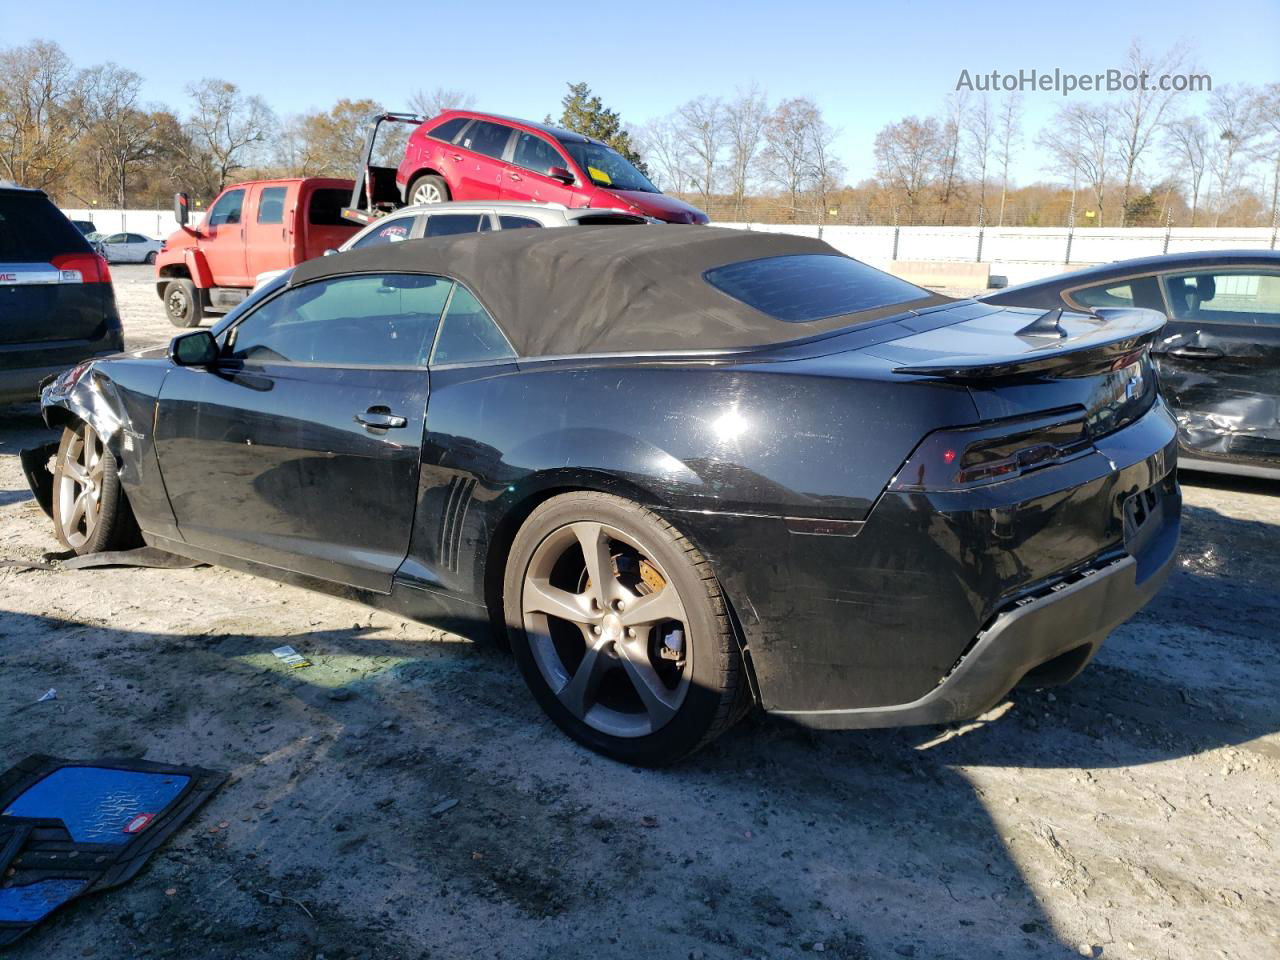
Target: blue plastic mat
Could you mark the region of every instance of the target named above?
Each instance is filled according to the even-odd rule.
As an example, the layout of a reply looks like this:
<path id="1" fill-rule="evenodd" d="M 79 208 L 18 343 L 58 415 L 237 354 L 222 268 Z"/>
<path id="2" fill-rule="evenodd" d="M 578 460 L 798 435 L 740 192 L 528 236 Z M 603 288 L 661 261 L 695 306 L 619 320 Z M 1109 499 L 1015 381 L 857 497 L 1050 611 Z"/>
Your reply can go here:
<path id="1" fill-rule="evenodd" d="M 4 816 L 55 818 L 63 821 L 74 842 L 126 845 L 136 831 L 141 817 L 155 817 L 180 795 L 190 782 L 190 777 L 85 766 L 67 766 L 53 772 L 24 792 L 3 811 Z"/>
<path id="2" fill-rule="evenodd" d="M 20 938 L 55 911 L 79 897 L 121 885 L 134 877 L 166 839 L 205 803 L 225 780 L 225 774 L 198 768 L 174 766 L 142 760 L 104 760 L 87 763 L 38 755 L 29 757 L 0 775 L 0 949 Z"/>

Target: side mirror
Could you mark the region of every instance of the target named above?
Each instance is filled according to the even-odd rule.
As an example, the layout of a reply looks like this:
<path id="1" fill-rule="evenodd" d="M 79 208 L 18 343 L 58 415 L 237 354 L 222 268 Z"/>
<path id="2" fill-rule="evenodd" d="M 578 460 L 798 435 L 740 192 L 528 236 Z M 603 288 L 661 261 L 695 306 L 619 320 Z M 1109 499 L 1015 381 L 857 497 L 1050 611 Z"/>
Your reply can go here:
<path id="1" fill-rule="evenodd" d="M 181 334 L 173 338 L 168 349 L 168 357 L 176 366 L 207 366 L 218 360 L 219 350 L 217 342 L 209 330 L 198 330 L 189 333 Z"/>
<path id="2" fill-rule="evenodd" d="M 553 166 L 548 169 L 546 175 L 567 185 L 573 184 L 576 179 L 572 173 L 567 169 L 563 167 Z"/>
<path id="3" fill-rule="evenodd" d="M 175 219 L 180 227 L 184 227 L 188 224 L 190 219 L 189 208 L 189 195 L 184 192 L 179 192 L 174 195 L 174 200 L 173 211 Z"/>

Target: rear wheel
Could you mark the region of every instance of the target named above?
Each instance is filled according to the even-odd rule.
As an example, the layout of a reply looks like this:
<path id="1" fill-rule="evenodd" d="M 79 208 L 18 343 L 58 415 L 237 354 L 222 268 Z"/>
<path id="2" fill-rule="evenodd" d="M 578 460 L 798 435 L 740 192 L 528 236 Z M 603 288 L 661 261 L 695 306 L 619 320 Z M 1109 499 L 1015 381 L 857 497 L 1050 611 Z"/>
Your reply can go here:
<path id="1" fill-rule="evenodd" d="M 137 544 L 139 540 L 136 524 L 120 486 L 115 458 L 89 424 L 81 423 L 64 430 L 54 465 L 53 514 L 56 536 L 63 545 L 80 555 L 126 548 Z"/>
<path id="2" fill-rule="evenodd" d="M 410 186 L 408 194 L 408 204 L 435 204 L 447 202 L 451 196 L 448 186 L 442 177 L 432 174 L 428 174 L 417 177 Z"/>
<path id="3" fill-rule="evenodd" d="M 644 765 L 667 765 L 689 754 L 729 729 L 746 704 L 742 665 L 722 593 L 708 563 L 679 531 L 650 511 L 620 497 L 584 491 L 558 496 L 537 507 L 516 536 L 508 561 L 504 587 L 504 608 L 512 649 L 526 682 L 542 707 L 565 732 L 592 749 L 619 760 Z"/>
<path id="4" fill-rule="evenodd" d="M 186 328 L 199 326 L 203 318 L 203 311 L 200 292 L 191 280 L 186 278 L 177 278 L 169 282 L 164 288 L 163 299 L 167 317 L 173 325 Z"/>

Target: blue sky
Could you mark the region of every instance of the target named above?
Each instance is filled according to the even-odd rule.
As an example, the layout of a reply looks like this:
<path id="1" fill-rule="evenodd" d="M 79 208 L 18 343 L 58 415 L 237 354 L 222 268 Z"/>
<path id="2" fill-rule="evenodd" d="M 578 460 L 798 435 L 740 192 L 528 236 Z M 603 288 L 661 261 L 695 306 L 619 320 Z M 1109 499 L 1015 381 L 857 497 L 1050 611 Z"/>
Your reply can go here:
<path id="1" fill-rule="evenodd" d="M 736 87 L 758 82 L 772 98 L 812 96 L 840 133 L 839 149 L 853 180 L 872 173 L 871 143 L 878 128 L 907 114 L 938 112 L 964 67 L 975 73 L 1036 68 L 1087 73 L 1121 66 L 1128 41 L 1137 35 L 1149 49 L 1162 50 L 1183 39 L 1193 45 L 1196 63 L 1216 84 L 1280 82 L 1280 0 L 1134 3 L 1088 1 L 1058 4 L 971 2 L 844 3 L 820 0 L 799 4 L 651 0 L 643 3 L 424 2 L 388 5 L 384 14 L 373 4 L 213 0 L 185 9 L 172 3 L 105 4 L 63 0 L 53 8 L 21 0 L 4 0 L 2 46 L 44 37 L 58 42 L 80 66 L 111 59 L 144 75 L 147 97 L 177 106 L 187 83 L 202 76 L 221 76 L 265 97 L 281 115 L 329 106 L 340 97 L 371 97 L 398 108 L 414 89 L 444 86 L 471 90 L 484 109 L 537 119 L 556 110 L 567 80 L 584 80 L 630 123 L 641 123 L 700 93 L 731 95 Z M 1025 94 L 1027 139 L 1065 101 L 1058 93 Z M 1043 175 L 1026 155 L 1015 172 L 1023 183 Z M 388 33 L 385 49 L 372 51 L 369 38 L 381 27 Z M 1201 109 L 1202 97 L 1184 94 L 1187 111 Z M 128 12 L 116 17 L 105 12 L 116 5 Z"/>

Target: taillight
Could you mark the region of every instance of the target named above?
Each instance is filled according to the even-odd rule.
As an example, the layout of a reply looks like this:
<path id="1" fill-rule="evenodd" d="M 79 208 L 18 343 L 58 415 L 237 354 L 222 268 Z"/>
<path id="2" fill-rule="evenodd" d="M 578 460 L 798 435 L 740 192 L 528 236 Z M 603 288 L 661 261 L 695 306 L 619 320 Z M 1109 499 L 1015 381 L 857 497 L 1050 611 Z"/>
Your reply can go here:
<path id="1" fill-rule="evenodd" d="M 1033 470 L 1071 459 L 1093 449 L 1083 409 L 1073 408 L 1035 417 L 1000 421 L 976 427 L 940 430 L 930 434 L 922 441 L 890 483 L 890 489 L 900 491 L 965 489 L 1012 478 Z"/>
<path id="2" fill-rule="evenodd" d="M 75 253 L 53 257 L 50 264 L 60 271 L 60 283 L 111 283 L 111 278 L 107 261 L 101 255 L 94 253 Z"/>

